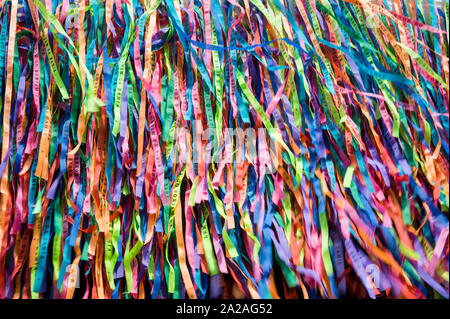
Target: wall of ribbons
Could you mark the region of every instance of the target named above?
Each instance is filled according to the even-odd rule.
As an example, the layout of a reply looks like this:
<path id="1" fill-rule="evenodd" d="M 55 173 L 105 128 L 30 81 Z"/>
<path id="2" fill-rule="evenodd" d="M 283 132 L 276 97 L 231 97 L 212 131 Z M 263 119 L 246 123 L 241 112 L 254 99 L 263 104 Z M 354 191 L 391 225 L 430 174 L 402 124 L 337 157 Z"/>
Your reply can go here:
<path id="1" fill-rule="evenodd" d="M 420 299 L 449 298 L 449 0 L 403 0 L 204 0 L 2 0 L 0 10 L 0 299 L 261 298 L 397 298 Z"/>

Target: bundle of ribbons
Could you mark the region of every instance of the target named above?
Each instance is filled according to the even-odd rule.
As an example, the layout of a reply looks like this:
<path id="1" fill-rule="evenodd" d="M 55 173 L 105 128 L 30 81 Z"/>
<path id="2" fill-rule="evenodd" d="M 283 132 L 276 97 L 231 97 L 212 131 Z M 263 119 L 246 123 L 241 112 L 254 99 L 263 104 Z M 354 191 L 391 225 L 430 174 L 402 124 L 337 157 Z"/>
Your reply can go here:
<path id="1" fill-rule="evenodd" d="M 0 298 L 444 298 L 449 298 L 449 159 L 449 82 L 448 35 L 449 3 L 430 0 L 294 0 L 204 0 L 2 0 L 0 14 L 1 193 L 0 198 Z"/>

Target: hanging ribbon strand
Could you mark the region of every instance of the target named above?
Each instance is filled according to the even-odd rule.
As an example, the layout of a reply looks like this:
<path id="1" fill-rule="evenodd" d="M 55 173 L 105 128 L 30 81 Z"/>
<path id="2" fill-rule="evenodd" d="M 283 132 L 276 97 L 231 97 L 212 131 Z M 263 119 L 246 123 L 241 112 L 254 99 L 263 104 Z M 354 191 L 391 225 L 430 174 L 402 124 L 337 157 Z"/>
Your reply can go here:
<path id="1" fill-rule="evenodd" d="M 449 134 L 449 1 L 363 0 L 186 0 L 5 0 L 0 8 L 0 130 L 1 134 L 0 187 L 0 298 L 232 298 L 448 298 L 449 280 Z"/>

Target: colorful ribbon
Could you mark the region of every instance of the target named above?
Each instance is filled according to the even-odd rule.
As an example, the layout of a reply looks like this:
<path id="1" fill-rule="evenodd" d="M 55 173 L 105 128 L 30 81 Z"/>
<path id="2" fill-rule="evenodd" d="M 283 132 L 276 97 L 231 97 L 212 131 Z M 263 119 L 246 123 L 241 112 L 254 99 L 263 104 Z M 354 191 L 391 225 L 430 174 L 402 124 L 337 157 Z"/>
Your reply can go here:
<path id="1" fill-rule="evenodd" d="M 0 203 L 0 298 L 343 298 L 448 298 L 449 278 L 449 134 L 449 1 L 363 0 L 207 0 L 203 1 L 155 0 L 2 0 L 0 12 L 0 93 L 1 116 Z"/>

